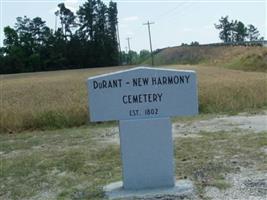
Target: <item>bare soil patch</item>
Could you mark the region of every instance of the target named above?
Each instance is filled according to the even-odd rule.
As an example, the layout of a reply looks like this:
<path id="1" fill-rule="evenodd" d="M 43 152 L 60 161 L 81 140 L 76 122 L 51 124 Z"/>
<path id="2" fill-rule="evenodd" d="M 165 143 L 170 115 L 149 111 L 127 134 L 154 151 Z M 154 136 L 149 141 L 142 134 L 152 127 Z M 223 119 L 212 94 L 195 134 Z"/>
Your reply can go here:
<path id="1" fill-rule="evenodd" d="M 256 169 L 245 169 L 245 168 L 240 171 L 240 173 L 233 173 L 229 174 L 226 176 L 226 180 L 231 184 L 231 187 L 225 190 L 219 190 L 218 188 L 214 187 L 206 187 L 206 193 L 208 197 L 214 200 L 234 199 L 243 200 L 262 200 L 266 199 L 267 195 L 267 173 L 257 171 Z"/>
<path id="2" fill-rule="evenodd" d="M 181 134 L 194 134 L 202 132 L 228 132 L 239 131 L 240 133 L 244 132 L 251 133 L 257 133 L 267 131 L 267 113 L 266 111 L 261 114 L 254 115 L 242 114 L 234 116 L 220 116 L 213 118 L 205 120 L 198 120 L 191 122 L 178 123 L 178 122 L 173 124 L 173 131 L 175 136 L 177 136 Z"/>

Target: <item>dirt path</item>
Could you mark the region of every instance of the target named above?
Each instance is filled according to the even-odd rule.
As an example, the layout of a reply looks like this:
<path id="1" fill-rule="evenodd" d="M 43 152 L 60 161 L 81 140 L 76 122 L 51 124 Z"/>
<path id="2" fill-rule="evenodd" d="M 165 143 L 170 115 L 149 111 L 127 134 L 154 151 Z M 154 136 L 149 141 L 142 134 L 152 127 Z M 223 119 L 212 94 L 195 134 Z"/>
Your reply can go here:
<path id="1" fill-rule="evenodd" d="M 256 115 L 241 114 L 234 116 L 219 116 L 203 120 L 204 119 L 197 119 L 192 121 L 184 122 L 177 122 L 173 123 L 173 136 L 178 139 L 181 137 L 201 137 L 201 132 L 223 132 L 237 134 L 250 134 L 262 132 L 267 132 L 267 111 L 266 111 Z M 228 174 L 225 177 L 227 181 L 231 186 L 230 188 L 224 190 L 220 190 L 215 187 L 206 187 L 205 192 L 207 197 L 213 200 L 228 200 L 232 199 L 245 200 L 263 200 L 267 199 L 267 175 L 266 171 L 261 171 L 254 167 L 251 166 L 246 168 L 241 168 L 239 172 Z M 102 136 L 102 138 L 107 140 L 112 143 L 119 143 L 119 138 L 118 133 L 119 131 L 117 127 L 113 127 L 106 130 Z M 261 150 L 267 154 L 267 147 Z"/>
<path id="2" fill-rule="evenodd" d="M 245 200 L 263 200 L 267 199 L 267 173 L 258 172 L 257 170 L 253 169 L 242 169 L 240 173 L 236 174 L 229 174 L 226 176 L 226 180 L 231 184 L 231 188 L 224 190 L 219 190 L 218 188 L 214 187 L 206 187 L 206 194 L 210 199 L 215 200 L 226 200 L 230 199 Z"/>
<path id="3" fill-rule="evenodd" d="M 177 123 L 173 123 L 173 129 L 174 137 L 178 138 L 181 137 L 198 137 L 198 133 L 203 132 L 236 132 L 233 134 L 251 134 L 261 132 L 267 132 L 267 111 L 262 114 L 254 115 L 249 115 L 243 114 L 235 116 L 221 116 L 214 118 L 206 120 L 198 120 L 193 122 Z M 207 197 L 213 200 L 228 200 L 232 199 L 243 200 L 263 200 L 267 199 L 267 175 L 266 171 L 261 171 L 255 168 L 250 166 L 250 167 L 240 169 L 239 173 L 233 173 L 226 175 L 226 179 L 228 183 L 230 183 L 231 187 L 225 190 L 220 190 L 215 187 L 206 187 L 205 193 Z M 261 150 L 267 154 L 267 147 Z"/>
<path id="4" fill-rule="evenodd" d="M 256 133 L 260 132 L 267 131 L 267 111 L 262 114 L 254 115 L 250 115 L 242 114 L 234 116 L 218 116 L 218 117 L 206 120 L 198 120 L 193 122 L 179 123 L 174 123 L 173 126 L 173 132 L 175 136 L 179 135 L 180 134 L 195 134 L 201 132 L 230 132 L 240 130 L 238 131 L 245 132 Z"/>
<path id="5" fill-rule="evenodd" d="M 242 114 L 234 116 L 217 116 L 217 117 L 204 120 L 196 120 L 192 122 L 177 122 L 172 124 L 173 132 L 173 137 L 193 136 L 197 136 L 197 133 L 204 132 L 234 132 L 232 131 L 243 133 L 250 133 L 267 132 L 267 111 L 265 111 L 261 114 L 253 115 Z M 113 128 L 108 128 L 101 132 L 100 135 L 101 139 L 105 140 L 105 142 L 111 143 L 115 143 L 119 144 L 119 131 L 118 127 L 111 127 Z"/>

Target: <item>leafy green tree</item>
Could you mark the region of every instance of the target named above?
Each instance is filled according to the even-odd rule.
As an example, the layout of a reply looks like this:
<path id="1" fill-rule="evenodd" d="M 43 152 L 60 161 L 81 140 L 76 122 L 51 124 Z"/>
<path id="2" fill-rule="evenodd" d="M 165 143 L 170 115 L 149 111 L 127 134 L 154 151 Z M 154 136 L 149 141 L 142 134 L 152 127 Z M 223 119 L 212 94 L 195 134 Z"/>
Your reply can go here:
<path id="1" fill-rule="evenodd" d="M 231 20 L 230 25 L 230 38 L 229 42 L 236 42 L 236 28 L 238 21 L 236 20 Z"/>
<path id="2" fill-rule="evenodd" d="M 100 66 L 117 65 L 119 56 L 118 49 L 117 34 L 116 30 L 117 22 L 117 8 L 116 3 L 110 2 L 109 6 L 106 6 L 102 1 L 98 0 L 87 0 L 80 8 L 77 13 L 79 20 L 79 29 L 77 30 L 77 34 L 81 40 L 86 40 L 85 46 L 86 52 L 84 56 L 84 63 L 87 63 L 92 66 Z"/>
<path id="3" fill-rule="evenodd" d="M 229 22 L 228 16 L 224 17 L 221 17 L 219 20 L 219 25 L 215 24 L 215 28 L 221 30 L 219 34 L 220 39 L 225 42 L 243 42 L 247 39 L 251 41 L 256 41 L 261 39 L 259 39 L 260 35 L 259 32 L 256 27 L 251 24 L 246 27 L 243 22 L 236 20 L 231 20 L 231 22 Z"/>
<path id="4" fill-rule="evenodd" d="M 230 21 L 229 23 L 228 16 L 224 17 L 221 17 L 219 20 L 219 24 L 215 24 L 215 28 L 219 30 L 221 30 L 219 34 L 220 39 L 224 42 L 226 42 L 226 43 L 231 41 L 231 29 L 232 25 Z"/>
<path id="5" fill-rule="evenodd" d="M 56 27 L 54 31 L 46 26 L 46 22 L 39 17 L 31 19 L 25 16 L 17 18 L 14 28 L 9 27 L 5 27 L 4 32 L 5 33 L 4 46 L 1 50 L 0 59 L 0 73 L 12 73 L 34 71 L 53 70 L 71 68 L 92 67 L 117 65 L 119 57 L 117 35 L 117 16 L 118 12 L 116 3 L 110 2 L 108 6 L 100 0 L 87 0 L 79 9 L 76 16 L 72 11 L 65 7 L 64 3 L 58 4 L 58 9 L 55 13 L 60 20 L 60 28 Z"/>
<path id="6" fill-rule="evenodd" d="M 6 54 L 5 59 L 3 62 L 5 63 L 5 69 L 1 68 L 3 69 L 0 70 L 6 73 L 11 73 L 14 71 L 13 70 L 17 72 L 22 72 L 25 70 L 24 65 L 25 59 L 25 55 L 23 51 L 23 50 L 19 44 L 19 38 L 17 33 L 16 30 L 8 26 L 4 28 L 4 33 L 5 37 L 4 42 L 5 48 L 1 50 Z"/>
<path id="7" fill-rule="evenodd" d="M 60 3 L 59 5 L 58 3 L 59 11 L 59 16 L 61 23 L 61 30 L 66 39 L 72 36 L 72 31 L 71 29 L 77 26 L 76 22 L 75 21 L 76 17 L 72 11 L 70 9 L 66 8 L 64 3 Z"/>
<path id="8" fill-rule="evenodd" d="M 18 35 L 19 39 L 19 46 L 22 48 L 25 55 L 27 57 L 34 53 L 35 49 L 35 43 L 32 31 L 31 26 L 32 23 L 30 18 L 29 18 L 25 16 L 23 17 L 18 17 L 16 18 L 15 29 Z"/>
<path id="9" fill-rule="evenodd" d="M 188 46 L 188 44 L 186 43 L 181 43 L 181 46 L 186 47 L 184 46 Z"/>
<path id="10" fill-rule="evenodd" d="M 107 26 L 107 7 L 102 1 L 98 0 L 97 1 L 96 8 L 95 12 L 97 17 L 96 16 L 95 27 L 95 31 L 93 43 L 94 49 L 94 57 L 98 57 L 98 61 L 96 65 L 99 66 L 107 66 L 108 63 L 107 58 L 106 44 L 108 39 L 107 32 L 108 31 Z"/>
<path id="11" fill-rule="evenodd" d="M 96 19 L 97 17 L 95 13 L 96 7 L 96 0 L 88 0 L 81 6 L 77 12 L 77 13 L 79 20 L 79 26 L 78 33 L 80 37 L 88 41 L 90 41 L 94 40 L 95 27 L 94 29 Z"/>
<path id="12" fill-rule="evenodd" d="M 123 51 L 120 52 L 121 64 L 123 65 L 127 65 L 128 63 L 128 57 L 127 52 Z"/>
<path id="13" fill-rule="evenodd" d="M 148 59 L 149 57 L 150 59 L 150 52 L 147 50 L 144 49 L 140 51 L 139 56 L 139 63 L 141 63 Z"/>
<path id="14" fill-rule="evenodd" d="M 234 42 L 241 42 L 245 41 L 245 39 L 247 36 L 247 29 L 243 23 L 239 21 L 237 22 L 233 25 L 233 30 L 232 30 L 234 34 L 233 33 L 234 37 Z"/>
<path id="15" fill-rule="evenodd" d="M 119 54 L 117 36 L 117 27 L 118 21 L 117 16 L 118 12 L 117 8 L 117 4 L 111 1 L 109 4 L 108 13 L 108 27 L 107 48 L 108 58 L 110 62 L 111 65 L 118 65 L 119 63 Z"/>
<path id="16" fill-rule="evenodd" d="M 259 36 L 260 36 L 259 32 L 256 27 L 251 24 L 249 24 L 247 28 L 247 32 L 249 41 L 255 41 L 259 40 Z"/>
<path id="17" fill-rule="evenodd" d="M 88 0 L 81 6 L 77 12 L 77 14 L 79 21 L 79 27 L 76 33 L 78 37 L 82 42 L 83 53 L 81 55 L 83 66 L 89 67 L 97 65 L 97 61 L 95 55 L 96 55 L 95 50 L 93 50 L 95 45 L 94 43 L 95 39 L 96 27 L 96 21 L 97 15 L 95 11 L 97 7 L 97 3 L 96 0 Z"/>
<path id="18" fill-rule="evenodd" d="M 52 34 L 52 30 L 50 28 L 46 26 L 46 22 L 41 19 L 40 17 L 35 17 L 37 18 L 33 18 L 33 21 L 32 19 L 29 26 L 29 30 L 31 33 L 33 38 L 36 45 L 39 46 L 45 44 L 51 35 Z"/>
<path id="19" fill-rule="evenodd" d="M 138 64 L 139 62 L 138 53 L 132 50 L 131 49 L 128 53 L 129 64 Z"/>
<path id="20" fill-rule="evenodd" d="M 192 43 L 191 41 L 190 46 L 199 46 L 199 42 L 195 41 L 193 42 Z"/>
<path id="21" fill-rule="evenodd" d="M 61 69 L 67 68 L 68 63 L 66 54 L 69 49 L 67 46 L 67 42 L 61 30 L 59 28 L 55 33 L 55 34 L 51 36 L 47 42 L 46 47 L 48 55 L 47 54 L 48 59 L 46 61 L 46 70 Z"/>
<path id="22" fill-rule="evenodd" d="M 3 58 L 5 53 L 5 49 L 2 47 L 0 47 L 0 58 Z"/>
<path id="23" fill-rule="evenodd" d="M 8 54 L 9 49 L 13 47 L 14 46 L 18 46 L 19 40 L 18 34 L 17 34 L 16 30 L 12 28 L 9 26 L 8 26 L 4 28 L 4 32 L 5 38 L 3 42 L 6 48 L 5 48 L 7 51 Z"/>

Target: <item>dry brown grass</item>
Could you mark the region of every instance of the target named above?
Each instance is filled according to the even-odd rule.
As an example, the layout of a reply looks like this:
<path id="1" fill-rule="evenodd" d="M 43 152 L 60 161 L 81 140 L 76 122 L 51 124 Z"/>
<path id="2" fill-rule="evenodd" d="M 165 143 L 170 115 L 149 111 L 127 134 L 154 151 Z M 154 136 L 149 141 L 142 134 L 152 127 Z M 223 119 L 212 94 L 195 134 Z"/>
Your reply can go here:
<path id="1" fill-rule="evenodd" d="M 34 73 L 14 75 L 5 75 L 1 77 L 1 95 L 2 103 L 0 111 L 1 120 L 0 121 L 0 132 L 15 131 L 19 131 L 29 129 L 43 129 L 79 126 L 87 123 L 88 119 L 87 100 L 86 79 L 91 76 L 108 72 L 124 69 L 128 67 L 113 67 L 111 68 L 85 69 L 79 70 L 71 70 L 51 72 Z M 267 94 L 266 73 L 245 72 L 214 67 L 182 66 L 167 66 L 171 68 L 184 69 L 192 69 L 197 71 L 199 82 L 199 90 L 200 112 L 235 112 L 251 110 L 263 107 L 267 105 Z"/>
<path id="2" fill-rule="evenodd" d="M 100 69 L 72 70 L 49 72 L 34 73 L 10 75 L 6 75 L 2 76 L 1 84 L 2 86 L 1 92 L 2 104 L 0 111 L 1 120 L 0 121 L 0 131 L 20 131 L 25 129 L 48 128 L 56 128 L 76 126 L 84 124 L 88 121 L 87 95 L 86 84 L 86 79 L 91 76 L 117 70 L 122 68 L 102 68 Z"/>

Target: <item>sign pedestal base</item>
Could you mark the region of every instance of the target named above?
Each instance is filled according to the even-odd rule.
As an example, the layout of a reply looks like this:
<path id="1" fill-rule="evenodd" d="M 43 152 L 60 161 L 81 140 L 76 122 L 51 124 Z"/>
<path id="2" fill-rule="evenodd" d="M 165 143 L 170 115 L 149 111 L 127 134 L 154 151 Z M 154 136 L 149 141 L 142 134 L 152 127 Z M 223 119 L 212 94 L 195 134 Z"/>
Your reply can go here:
<path id="1" fill-rule="evenodd" d="M 126 190 L 137 190 L 141 189 L 164 188 L 173 187 L 175 183 L 173 156 L 173 151 L 172 130 L 170 118 L 154 118 L 150 119 L 128 120 L 121 120 L 119 124 L 120 134 L 120 139 L 123 174 L 123 188 Z"/>
<path id="2" fill-rule="evenodd" d="M 153 199 L 167 197 L 179 197 L 184 198 L 186 197 L 192 199 L 196 199 L 195 193 L 194 192 L 194 188 L 192 182 L 188 180 L 180 180 L 176 182 L 174 187 L 166 188 L 149 189 L 143 190 L 125 190 L 122 185 L 124 184 L 122 182 L 118 182 L 112 183 L 104 187 L 103 189 L 106 195 L 109 199 L 127 199 L 140 198 L 144 199 L 146 198 Z"/>

